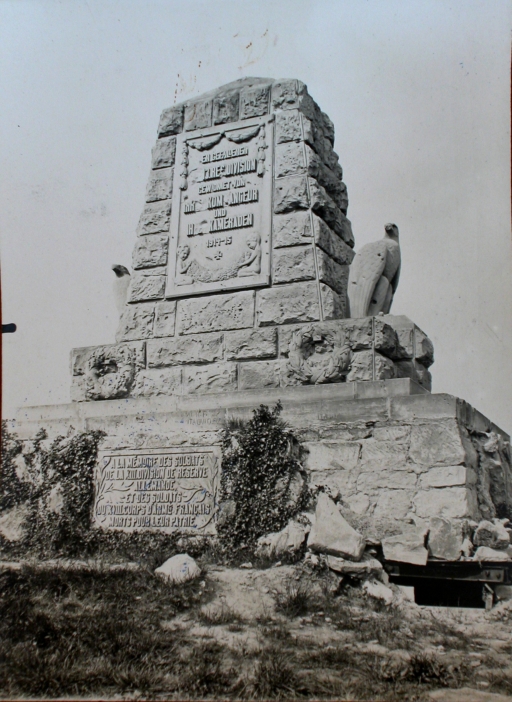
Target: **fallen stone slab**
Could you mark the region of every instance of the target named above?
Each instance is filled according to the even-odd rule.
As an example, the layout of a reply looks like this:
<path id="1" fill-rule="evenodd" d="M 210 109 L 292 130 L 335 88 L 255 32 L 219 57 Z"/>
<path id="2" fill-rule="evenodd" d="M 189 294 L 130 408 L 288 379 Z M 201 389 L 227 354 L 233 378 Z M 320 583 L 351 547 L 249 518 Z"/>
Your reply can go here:
<path id="1" fill-rule="evenodd" d="M 480 522 L 473 537 L 473 542 L 476 546 L 489 547 L 493 549 L 507 549 L 510 545 L 510 536 L 504 525 L 499 521 L 494 523 L 486 520 Z"/>
<path id="2" fill-rule="evenodd" d="M 357 561 L 361 559 L 366 545 L 364 537 L 351 526 L 339 512 L 335 503 L 326 493 L 319 493 L 315 514 L 315 522 L 308 537 L 308 547 L 312 551 L 340 557 L 350 558 Z"/>
<path id="3" fill-rule="evenodd" d="M 493 549 L 489 547 L 480 546 L 476 551 L 473 557 L 474 560 L 479 561 L 512 561 L 511 556 L 506 552 L 508 551 Z"/>
<path id="4" fill-rule="evenodd" d="M 282 531 L 267 534 L 259 538 L 257 542 L 256 552 L 258 555 L 277 556 L 298 551 L 302 546 L 306 538 L 306 527 L 298 522 L 291 520 Z"/>
<path id="5" fill-rule="evenodd" d="M 384 556 L 386 560 L 415 564 L 416 565 L 426 565 L 428 557 L 428 552 L 424 545 L 425 531 L 411 526 L 401 534 L 387 537 L 382 540 L 382 545 Z"/>
<path id="6" fill-rule="evenodd" d="M 449 519 L 441 517 L 432 517 L 429 523 L 428 550 L 431 556 L 435 558 L 451 561 L 457 560 L 461 557 L 463 542 L 461 524 Z"/>
<path id="7" fill-rule="evenodd" d="M 179 584 L 195 579 L 201 575 L 201 570 L 192 557 L 187 554 L 179 554 L 170 558 L 153 572 L 172 583 Z"/>
<path id="8" fill-rule="evenodd" d="M 361 577 L 370 576 L 379 577 L 383 571 L 383 567 L 380 561 L 366 554 L 363 554 L 362 561 L 356 562 L 333 556 L 327 556 L 326 562 L 329 568 L 334 571 L 343 575 L 348 575 L 354 577 Z"/>

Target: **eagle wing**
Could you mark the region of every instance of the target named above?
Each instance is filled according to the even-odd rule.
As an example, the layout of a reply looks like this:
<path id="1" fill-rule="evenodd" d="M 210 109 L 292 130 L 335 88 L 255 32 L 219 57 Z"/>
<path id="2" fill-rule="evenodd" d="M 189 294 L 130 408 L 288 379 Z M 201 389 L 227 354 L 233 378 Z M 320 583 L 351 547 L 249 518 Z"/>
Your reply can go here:
<path id="1" fill-rule="evenodd" d="M 354 318 L 367 316 L 367 312 L 375 287 L 383 273 L 386 264 L 387 250 L 385 239 L 365 245 L 356 255 L 350 267 L 348 286 L 348 294 L 350 305 L 350 315 Z"/>

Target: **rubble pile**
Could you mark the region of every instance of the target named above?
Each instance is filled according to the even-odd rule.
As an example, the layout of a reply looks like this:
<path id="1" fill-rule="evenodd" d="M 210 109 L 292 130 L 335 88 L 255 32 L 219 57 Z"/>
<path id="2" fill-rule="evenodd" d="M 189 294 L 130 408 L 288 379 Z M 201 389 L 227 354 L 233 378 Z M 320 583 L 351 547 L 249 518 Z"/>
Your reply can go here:
<path id="1" fill-rule="evenodd" d="M 385 537 L 380 542 L 366 538 L 346 520 L 340 511 L 341 505 L 326 492 L 319 492 L 315 512 L 305 512 L 291 522 L 280 532 L 263 536 L 258 540 L 257 555 L 278 558 L 306 549 L 305 560 L 314 565 L 323 564 L 343 578 L 361 581 L 367 593 L 388 603 L 392 601 L 392 592 L 387 586 L 390 582 L 382 563 L 388 561 L 424 566 L 435 561 L 446 562 L 467 561 L 480 562 L 512 562 L 512 524 L 507 518 L 477 521 L 438 517 L 402 523 L 400 533 Z M 510 587 L 505 594 L 512 594 Z"/>

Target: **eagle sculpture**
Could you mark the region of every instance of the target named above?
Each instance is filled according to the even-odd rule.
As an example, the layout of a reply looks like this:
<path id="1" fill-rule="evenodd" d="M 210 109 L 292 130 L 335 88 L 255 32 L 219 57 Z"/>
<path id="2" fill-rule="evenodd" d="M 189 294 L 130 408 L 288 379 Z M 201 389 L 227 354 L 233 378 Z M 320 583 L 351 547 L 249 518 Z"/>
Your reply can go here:
<path id="1" fill-rule="evenodd" d="M 378 241 L 367 244 L 357 253 L 350 267 L 348 283 L 348 294 L 351 318 L 357 318 L 389 313 L 399 279 L 401 258 L 398 227 L 394 224 L 390 223 L 385 225 L 385 237 Z"/>

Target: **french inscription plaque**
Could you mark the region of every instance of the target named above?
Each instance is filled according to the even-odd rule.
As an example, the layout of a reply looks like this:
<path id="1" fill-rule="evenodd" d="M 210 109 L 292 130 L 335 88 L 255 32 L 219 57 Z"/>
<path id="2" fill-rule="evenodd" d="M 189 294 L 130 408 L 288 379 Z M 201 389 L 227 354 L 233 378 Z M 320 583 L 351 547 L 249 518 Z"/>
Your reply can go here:
<path id="1" fill-rule="evenodd" d="M 180 531 L 208 534 L 215 534 L 215 519 L 217 494 L 220 476 L 220 447 L 208 447 L 152 449 L 146 450 L 104 451 L 100 453 L 95 478 L 94 524 L 99 527 L 129 531 L 153 529 L 169 533 Z"/>
<path id="2" fill-rule="evenodd" d="M 259 118 L 182 134 L 177 139 L 176 163 L 174 171 L 171 236 L 166 296 L 172 298 L 209 292 L 268 285 L 270 280 L 270 254 L 273 154 L 273 116 Z"/>

